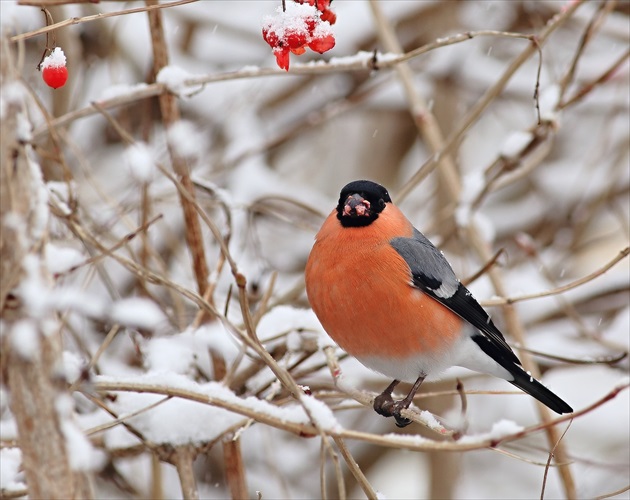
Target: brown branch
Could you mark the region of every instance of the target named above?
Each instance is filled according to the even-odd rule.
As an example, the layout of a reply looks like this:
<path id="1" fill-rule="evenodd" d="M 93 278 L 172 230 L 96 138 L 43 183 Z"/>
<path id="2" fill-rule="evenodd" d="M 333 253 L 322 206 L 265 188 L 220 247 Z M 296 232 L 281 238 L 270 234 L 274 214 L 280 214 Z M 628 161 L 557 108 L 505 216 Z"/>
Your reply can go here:
<path id="1" fill-rule="evenodd" d="M 180 481 L 183 498 L 186 500 L 197 500 L 199 499 L 193 467 L 193 463 L 196 452 L 193 446 L 189 445 L 185 446 L 177 446 L 173 452 L 172 461 L 176 467 Z"/>
<path id="2" fill-rule="evenodd" d="M 630 383 L 623 383 L 615 387 L 603 397 L 584 408 L 548 421 L 535 424 L 513 433 L 499 438 L 470 439 L 465 441 L 437 441 L 429 439 L 419 439 L 413 435 L 385 435 L 345 429 L 327 431 L 328 435 L 361 441 L 389 448 L 402 448 L 417 451 L 463 451 L 495 447 L 501 444 L 521 439 L 530 434 L 573 420 L 589 413 L 613 399 L 620 393 L 630 387 Z M 93 386 L 98 392 L 134 392 L 159 394 L 177 397 L 222 408 L 251 418 L 258 422 L 302 436 L 316 435 L 318 431 L 312 423 L 299 423 L 273 416 L 263 411 L 258 410 L 239 400 L 226 400 L 191 390 L 122 380 L 115 381 L 103 380 L 95 380 Z M 402 413 L 406 418 L 411 413 Z"/>
<path id="3" fill-rule="evenodd" d="M 208 285 L 208 266 L 206 260 L 200 223 L 193 203 L 186 197 L 180 196 L 180 202 L 184 213 L 185 227 L 185 235 L 189 250 L 192 256 L 194 277 L 195 276 L 199 293 L 203 295 Z M 162 21 L 162 14 L 160 10 L 153 9 L 148 11 L 150 29 L 153 52 L 153 66 L 154 74 L 157 75 L 161 69 L 168 65 L 168 50 L 164 36 Z M 173 169 L 189 196 L 194 200 L 195 196 L 194 187 L 191 180 L 188 166 L 184 158 L 180 156 L 169 139 L 167 143 Z M 169 93 L 164 93 L 159 96 L 160 107 L 164 126 L 166 132 L 180 120 L 180 114 L 176 96 Z M 146 0 L 147 6 L 157 5 L 157 0 Z"/>
<path id="4" fill-rule="evenodd" d="M 249 498 L 245 475 L 245 469 L 241 449 L 241 443 L 240 439 L 235 440 L 229 439 L 223 442 L 223 447 L 225 471 L 231 495 L 234 500 Z"/>
<path id="5" fill-rule="evenodd" d="M 45 269 L 44 249 L 47 239 L 48 211 L 34 207 L 46 206 L 44 183 L 39 165 L 33 161 L 30 149 L 18 134 L 20 127 L 19 116 L 28 121 L 28 93 L 22 99 L 7 100 L 0 125 L 0 272 L 0 312 L 5 332 L 0 340 L 0 376 L 9 393 L 10 406 L 17 430 L 17 439 L 22 455 L 22 466 L 26 479 L 28 493 L 31 498 L 94 498 L 92 484 L 86 472 L 72 470 L 70 455 L 62 425 L 72 425 L 73 409 L 66 414 L 58 409 L 61 398 L 69 398 L 65 385 L 60 383 L 59 368 L 62 364 L 62 343 L 57 321 L 50 313 L 34 312 L 28 302 L 31 296 L 15 288 L 27 280 L 37 280 L 40 294 L 50 293 L 50 277 Z M 3 37 L 0 41 L 0 75 L 3 85 L 19 85 L 12 48 Z"/>

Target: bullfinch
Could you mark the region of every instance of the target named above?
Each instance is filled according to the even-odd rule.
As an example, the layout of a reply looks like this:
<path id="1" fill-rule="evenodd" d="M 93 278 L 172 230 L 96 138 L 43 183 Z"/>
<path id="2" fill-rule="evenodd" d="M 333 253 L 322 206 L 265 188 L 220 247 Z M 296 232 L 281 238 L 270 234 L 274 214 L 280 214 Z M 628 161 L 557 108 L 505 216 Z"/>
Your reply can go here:
<path id="1" fill-rule="evenodd" d="M 422 233 L 418 231 L 392 202 L 387 190 L 379 184 L 364 179 L 348 183 L 341 191 L 338 205 L 327 218 L 318 232 L 305 269 L 306 290 L 309 302 L 325 330 L 339 346 L 367 367 L 395 379 L 374 401 L 374 410 L 385 417 L 394 416 L 399 428 L 408 425 L 411 421 L 401 416 L 401 410 L 408 408 L 424 379 L 429 375 L 436 374 L 452 366 L 460 366 L 504 379 L 532 396 L 559 414 L 573 412 L 572 408 L 524 370 L 521 363 L 489 316 L 465 286 L 461 284 L 445 257 Z M 404 399 L 393 401 L 392 392 L 400 381 L 413 382 L 413 387 Z"/>

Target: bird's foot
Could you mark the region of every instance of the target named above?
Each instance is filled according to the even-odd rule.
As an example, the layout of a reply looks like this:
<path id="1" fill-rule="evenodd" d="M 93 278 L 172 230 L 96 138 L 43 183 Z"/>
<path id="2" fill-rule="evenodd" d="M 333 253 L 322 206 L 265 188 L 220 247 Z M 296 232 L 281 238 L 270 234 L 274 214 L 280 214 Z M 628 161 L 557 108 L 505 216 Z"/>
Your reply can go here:
<path id="1" fill-rule="evenodd" d="M 394 417 L 396 421 L 396 425 L 401 428 L 405 427 L 412 422 L 410 419 L 403 417 L 400 413 L 403 409 L 407 409 L 410 403 L 410 402 L 405 399 L 397 401 L 394 401 L 390 393 L 384 392 L 376 397 L 374 400 L 373 409 L 379 414 L 386 417 Z"/>

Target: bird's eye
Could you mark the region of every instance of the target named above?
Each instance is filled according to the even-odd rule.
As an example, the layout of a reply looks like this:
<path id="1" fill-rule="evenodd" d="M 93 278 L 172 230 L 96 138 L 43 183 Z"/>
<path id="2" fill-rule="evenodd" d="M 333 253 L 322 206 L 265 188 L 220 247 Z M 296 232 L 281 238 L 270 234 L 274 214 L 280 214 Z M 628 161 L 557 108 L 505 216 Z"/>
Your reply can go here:
<path id="1" fill-rule="evenodd" d="M 379 206 L 381 209 L 385 207 L 385 202 L 382 198 L 380 199 L 379 200 Z"/>

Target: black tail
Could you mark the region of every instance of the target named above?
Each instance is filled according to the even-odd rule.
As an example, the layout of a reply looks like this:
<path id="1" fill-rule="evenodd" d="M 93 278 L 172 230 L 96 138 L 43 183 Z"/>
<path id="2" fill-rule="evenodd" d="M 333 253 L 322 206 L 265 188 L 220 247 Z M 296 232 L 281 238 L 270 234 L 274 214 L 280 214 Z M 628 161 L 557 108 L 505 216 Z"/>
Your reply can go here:
<path id="1" fill-rule="evenodd" d="M 564 401 L 559 397 L 544 386 L 538 381 L 529 375 L 518 366 L 518 369 L 510 370 L 512 375 L 514 376 L 514 380 L 509 382 L 532 396 L 555 412 L 561 414 L 573 412 L 573 409 Z"/>

